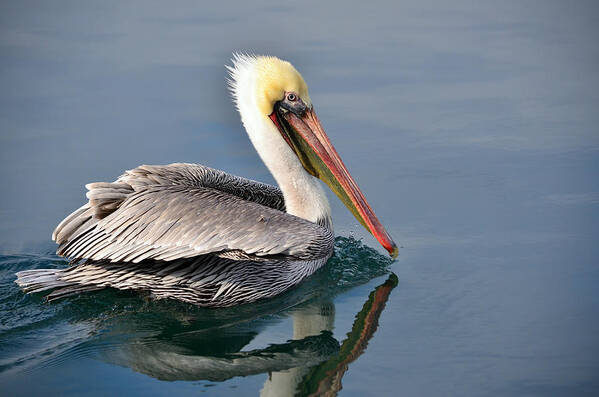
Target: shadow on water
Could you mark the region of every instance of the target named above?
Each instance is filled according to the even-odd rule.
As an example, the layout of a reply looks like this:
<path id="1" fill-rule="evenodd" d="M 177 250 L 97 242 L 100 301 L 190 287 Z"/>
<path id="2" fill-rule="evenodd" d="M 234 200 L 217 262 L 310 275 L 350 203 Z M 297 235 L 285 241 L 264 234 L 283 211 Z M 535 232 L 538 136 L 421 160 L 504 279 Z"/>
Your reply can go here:
<path id="1" fill-rule="evenodd" d="M 3 312 L 0 335 L 0 372 L 28 371 L 56 365 L 73 358 L 87 356 L 125 367 L 161 380 L 200 380 L 221 381 L 237 376 L 270 373 L 261 395 L 288 395 L 333 392 L 340 389 L 342 376 L 348 364 L 360 355 L 376 329 L 379 318 L 390 292 L 397 284 L 397 277 L 391 273 L 386 281 L 371 292 L 354 321 L 353 328 L 341 344 L 332 335 L 335 314 L 334 297 L 387 272 L 391 260 L 352 238 L 338 237 L 335 254 L 323 268 L 299 286 L 271 300 L 225 309 L 200 308 L 174 301 L 155 301 L 138 293 L 113 290 L 106 290 L 66 299 L 57 303 L 45 304 L 42 297 L 24 295 L 12 284 L 14 271 L 35 267 L 64 266 L 64 261 L 54 256 L 2 256 L 2 294 L 0 298 L 0 308 Z M 270 325 L 288 317 L 293 319 L 293 340 L 255 350 L 241 350 Z M 19 307 L 18 311 L 8 316 L 12 309 Z M 22 340 L 29 342 L 23 347 Z"/>

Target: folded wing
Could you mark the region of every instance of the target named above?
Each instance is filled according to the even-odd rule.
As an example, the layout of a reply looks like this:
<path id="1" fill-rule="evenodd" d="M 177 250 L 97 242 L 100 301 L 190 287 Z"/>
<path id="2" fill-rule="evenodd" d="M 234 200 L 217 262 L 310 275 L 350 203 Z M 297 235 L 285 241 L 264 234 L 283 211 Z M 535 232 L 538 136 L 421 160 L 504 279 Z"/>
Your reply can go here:
<path id="1" fill-rule="evenodd" d="M 279 188 L 232 175 L 200 165 L 186 164 L 174 164 L 166 166 L 142 166 L 126 173 L 113 183 L 95 183 L 87 186 L 89 202 L 70 215 L 56 228 L 53 237 L 59 244 L 58 254 L 76 259 L 106 260 L 138 263 L 145 259 L 172 260 L 212 253 L 220 256 L 258 259 L 285 256 L 308 260 L 325 257 L 332 251 L 333 235 L 328 229 L 284 212 L 284 202 Z"/>

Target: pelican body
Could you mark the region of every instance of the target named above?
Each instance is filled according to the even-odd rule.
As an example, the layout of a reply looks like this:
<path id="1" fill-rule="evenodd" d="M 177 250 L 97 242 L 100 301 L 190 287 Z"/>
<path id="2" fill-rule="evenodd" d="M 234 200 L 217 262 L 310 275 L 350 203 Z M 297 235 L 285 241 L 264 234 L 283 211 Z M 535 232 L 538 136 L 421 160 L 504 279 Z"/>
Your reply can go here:
<path id="1" fill-rule="evenodd" d="M 276 180 L 278 187 L 239 177 L 201 165 L 180 163 L 160 166 L 143 165 L 125 173 L 112 183 L 99 182 L 86 185 L 88 202 L 65 218 L 54 231 L 53 238 L 59 245 L 57 254 L 72 259 L 74 265 L 64 269 L 44 269 L 18 272 L 16 282 L 27 292 L 54 290 L 46 297 L 50 300 L 78 293 L 110 287 L 126 290 L 148 290 L 155 298 L 172 298 L 202 306 L 221 307 L 245 303 L 274 296 L 295 285 L 321 267 L 333 253 L 334 237 L 329 203 L 319 179 L 325 182 L 359 221 L 394 258 L 397 254 L 397 247 L 377 218 L 326 135 L 315 113 L 303 78 L 290 63 L 274 57 L 235 55 L 230 72 L 230 87 L 244 126 L 256 150 Z"/>

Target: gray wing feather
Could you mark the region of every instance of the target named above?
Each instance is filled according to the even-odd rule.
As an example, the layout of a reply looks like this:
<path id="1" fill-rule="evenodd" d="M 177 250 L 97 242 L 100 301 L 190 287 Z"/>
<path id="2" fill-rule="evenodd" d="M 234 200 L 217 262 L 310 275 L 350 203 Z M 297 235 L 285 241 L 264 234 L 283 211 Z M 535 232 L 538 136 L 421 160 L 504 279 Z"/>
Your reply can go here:
<path id="1" fill-rule="evenodd" d="M 186 164 L 173 164 L 166 166 L 142 166 L 127 172 L 114 183 L 96 183 L 87 185 L 89 202 L 67 217 L 56 229 L 53 236 L 60 245 L 58 253 L 66 257 L 100 260 L 139 262 L 146 259 L 171 260 L 213 253 L 229 257 L 264 257 L 282 255 L 303 259 L 313 259 L 327 256 L 332 251 L 333 235 L 328 229 L 284 212 L 284 201 L 279 188 L 232 175 L 200 165 Z"/>

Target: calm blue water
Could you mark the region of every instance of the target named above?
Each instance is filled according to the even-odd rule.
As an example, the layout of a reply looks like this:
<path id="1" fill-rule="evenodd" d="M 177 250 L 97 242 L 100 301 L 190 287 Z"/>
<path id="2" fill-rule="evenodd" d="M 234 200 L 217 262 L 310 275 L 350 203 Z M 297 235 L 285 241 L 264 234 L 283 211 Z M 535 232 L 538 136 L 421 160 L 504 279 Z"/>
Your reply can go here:
<path id="1" fill-rule="evenodd" d="M 325 386 L 342 396 L 383 395 L 599 395 L 599 389 L 599 99 L 599 7 L 592 1 L 421 2 L 301 3 L 262 2 L 203 4 L 196 2 L 20 2 L 0 3 L 0 335 L 0 389 L 4 395 L 167 395 L 267 395 L 304 394 Z M 16 270 L 66 265 L 55 255 L 50 233 L 60 220 L 83 202 L 86 182 L 112 180 L 123 171 L 144 163 L 196 162 L 266 182 L 273 181 L 249 143 L 225 89 L 225 65 L 236 50 L 276 55 L 292 61 L 308 82 L 312 100 L 326 131 L 384 225 L 401 246 L 399 260 L 390 263 L 376 242 L 331 194 L 338 252 L 325 269 L 297 289 L 266 303 L 221 311 L 202 310 L 172 302 L 154 302 L 141 295 L 107 290 L 46 305 L 40 296 L 24 296 L 13 283 Z"/>

